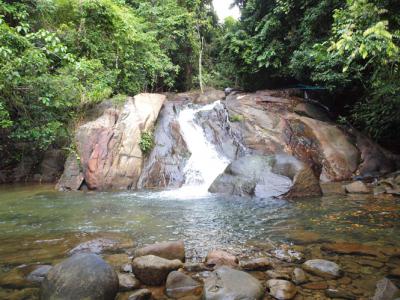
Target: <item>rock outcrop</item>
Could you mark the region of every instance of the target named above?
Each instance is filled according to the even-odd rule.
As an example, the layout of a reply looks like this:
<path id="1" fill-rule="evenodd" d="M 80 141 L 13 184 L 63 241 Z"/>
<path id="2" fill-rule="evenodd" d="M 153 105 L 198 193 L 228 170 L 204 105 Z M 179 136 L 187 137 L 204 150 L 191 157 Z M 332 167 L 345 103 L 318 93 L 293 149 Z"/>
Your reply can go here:
<path id="1" fill-rule="evenodd" d="M 320 177 L 321 181 L 337 181 L 350 179 L 354 175 L 365 175 L 371 173 L 383 174 L 395 170 L 397 158 L 389 154 L 370 140 L 355 130 L 347 130 L 329 121 L 328 114 L 311 103 L 307 102 L 300 98 L 287 95 L 284 91 L 271 91 L 267 90 L 250 94 L 240 93 L 231 94 L 226 99 L 225 104 L 230 116 L 241 116 L 234 118 L 236 122 L 231 122 L 231 133 L 235 136 L 240 138 L 240 142 L 253 154 L 267 155 L 281 153 L 292 155 L 310 166 L 314 170 L 321 173 Z"/>
<path id="2" fill-rule="evenodd" d="M 84 182 L 90 190 L 118 189 L 127 189 L 136 188 L 143 166 L 144 156 L 139 145 L 142 133 L 152 131 L 155 122 L 166 98 L 164 95 L 156 94 L 139 94 L 133 98 L 129 98 L 123 108 L 107 108 L 100 117 L 79 127 L 76 133 L 75 138 L 80 170 L 79 174 L 74 176 L 62 177 L 58 185 L 60 189 L 77 189 Z M 73 158 L 69 158 L 65 167 L 66 170 L 70 170 Z M 81 184 L 77 184 L 79 178 L 83 178 Z M 67 184 L 72 181 L 75 183 L 72 187 Z M 76 174 L 76 167 L 74 171 L 69 173 Z"/>
<path id="3" fill-rule="evenodd" d="M 266 90 L 253 93 L 234 92 L 228 95 L 226 99 L 208 111 L 202 110 L 196 114 L 195 122 L 202 127 L 207 138 L 221 155 L 233 162 L 213 185 L 209 191 L 216 192 L 226 189 L 230 194 L 260 196 L 265 197 L 283 195 L 287 198 L 315 196 L 322 194 L 317 181 L 327 182 L 349 180 L 355 177 L 379 176 L 394 171 L 399 164 L 400 159 L 386 151 L 354 129 L 345 128 L 330 121 L 329 113 L 322 107 L 298 97 L 286 91 L 273 91 Z M 178 188 L 185 183 L 185 166 L 191 154 L 182 136 L 178 118 L 179 113 L 188 103 L 202 105 L 225 98 L 223 92 L 209 89 L 203 94 L 196 92 L 160 95 L 156 94 L 141 94 L 129 99 L 123 107 L 116 107 L 107 101 L 90 116 L 93 120 L 79 127 L 76 133 L 76 154 L 71 154 L 66 162 L 64 173 L 58 185 L 59 190 L 74 190 L 86 188 L 99 190 L 112 189 L 131 189 Z M 269 173 L 255 172 L 244 166 L 241 160 L 256 156 L 265 157 L 292 157 L 285 167 L 291 164 L 289 175 L 287 170 L 274 170 L 268 165 Z M 140 149 L 139 143 L 142 132 L 154 131 L 155 143 L 153 150 L 145 156 Z M 237 165 L 244 169 L 236 174 L 231 174 Z"/>
<path id="4" fill-rule="evenodd" d="M 255 155 L 246 156 L 232 162 L 220 176 L 214 181 L 209 190 L 211 193 L 222 193 L 243 196 L 254 196 L 260 198 L 264 198 L 284 195 L 288 198 L 319 196 L 322 194 L 318 179 L 313 172 L 311 168 L 292 156 L 281 154 L 279 155 L 271 155 L 267 156 Z"/>

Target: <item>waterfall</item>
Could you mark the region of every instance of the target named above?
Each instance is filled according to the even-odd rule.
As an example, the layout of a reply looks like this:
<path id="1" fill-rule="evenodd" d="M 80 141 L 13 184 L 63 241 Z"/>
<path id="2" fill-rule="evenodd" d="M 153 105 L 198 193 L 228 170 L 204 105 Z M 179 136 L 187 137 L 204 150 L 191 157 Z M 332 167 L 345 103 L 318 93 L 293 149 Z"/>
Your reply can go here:
<path id="1" fill-rule="evenodd" d="M 191 155 L 185 167 L 184 171 L 186 180 L 184 184 L 179 190 L 167 191 L 161 193 L 163 197 L 183 199 L 202 197 L 208 195 L 208 189 L 217 176 L 222 173 L 230 162 L 227 158 L 218 153 L 215 146 L 207 140 L 207 138 L 202 127 L 196 123 L 196 114 L 201 111 L 208 111 L 212 109 L 221 102 L 219 101 L 200 107 L 187 107 L 181 110 L 177 119 L 179 123 L 182 136 L 186 143 Z"/>

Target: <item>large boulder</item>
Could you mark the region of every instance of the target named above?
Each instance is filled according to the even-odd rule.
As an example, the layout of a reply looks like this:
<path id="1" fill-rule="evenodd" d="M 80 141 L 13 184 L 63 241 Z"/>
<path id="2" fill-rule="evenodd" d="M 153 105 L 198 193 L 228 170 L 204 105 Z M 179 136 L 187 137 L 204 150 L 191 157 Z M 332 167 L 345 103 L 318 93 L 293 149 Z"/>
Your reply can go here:
<path id="1" fill-rule="evenodd" d="M 66 300 L 73 299 L 86 299 L 95 300 L 114 299 L 118 291 L 118 279 L 117 275 L 111 267 L 103 260 L 98 256 L 94 254 L 76 254 L 52 268 L 48 273 L 41 286 L 41 300 L 52 299 Z"/>
<path id="2" fill-rule="evenodd" d="M 232 300 L 251 299 L 262 299 L 264 295 L 264 291 L 260 282 L 255 278 L 245 272 L 232 269 L 224 266 L 219 268 L 211 274 L 211 276 L 205 280 L 204 291 L 204 300 L 221 300 L 228 299 Z"/>
<path id="3" fill-rule="evenodd" d="M 294 157 L 284 154 L 266 156 L 256 155 L 245 156 L 234 161 L 227 167 L 224 173 L 217 177 L 209 189 L 211 193 L 222 193 L 243 196 L 253 196 L 261 198 L 273 197 L 285 195 L 288 198 L 319 196 L 322 194 L 318 179 L 314 174 L 310 167 L 309 167 Z"/>
<path id="4" fill-rule="evenodd" d="M 122 108 L 115 107 L 106 109 L 100 117 L 79 127 L 76 132 L 75 139 L 79 159 L 79 163 L 85 182 L 89 189 L 95 190 L 116 189 L 125 189 L 136 188 L 143 166 L 144 155 L 141 150 L 139 143 L 141 139 L 142 133 L 152 131 L 156 120 L 166 98 L 163 94 L 139 94 L 133 98 L 129 98 Z M 63 189 L 65 185 L 63 177 L 59 183 L 59 188 Z"/>
<path id="5" fill-rule="evenodd" d="M 176 259 L 181 261 L 185 261 L 185 246 L 183 241 L 174 241 L 170 242 L 163 242 L 150 245 L 140 248 L 135 251 L 135 257 L 145 256 L 148 255 L 152 255 L 160 257 L 171 260 Z"/>
<path id="6" fill-rule="evenodd" d="M 177 259 L 171 260 L 166 259 L 152 255 L 148 255 L 146 256 L 138 257 L 133 260 L 132 264 L 133 272 L 138 279 L 142 282 L 146 284 L 155 286 L 163 284 L 166 280 L 169 273 L 178 269 L 182 267 L 183 263 Z"/>

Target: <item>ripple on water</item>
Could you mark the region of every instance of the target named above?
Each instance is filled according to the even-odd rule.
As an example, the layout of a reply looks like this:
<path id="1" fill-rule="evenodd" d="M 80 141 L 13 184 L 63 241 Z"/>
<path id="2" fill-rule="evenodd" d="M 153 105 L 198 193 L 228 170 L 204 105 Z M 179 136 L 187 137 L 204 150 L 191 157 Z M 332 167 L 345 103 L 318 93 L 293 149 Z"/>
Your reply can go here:
<path id="1" fill-rule="evenodd" d="M 210 248 L 223 247 L 244 248 L 255 241 L 264 242 L 268 240 L 302 243 L 309 241 L 342 240 L 365 243 L 390 244 L 400 244 L 400 240 L 392 238 L 400 235 L 400 219 L 399 200 L 390 200 L 352 199 L 340 196 L 319 198 L 293 202 L 276 199 L 253 200 L 244 198 L 214 196 L 210 195 L 197 198 L 175 199 L 171 197 L 164 197 L 158 192 L 78 193 L 59 193 L 54 191 L 52 187 L 34 186 L 9 189 L 3 186 L 0 195 L 0 241 L 4 246 L 0 250 L 0 261 L 4 261 L 12 252 L 23 257 L 23 251 L 28 251 L 31 244 L 38 240 L 57 239 L 72 235 L 78 237 L 70 240 L 76 243 L 87 234 L 105 233 L 124 234 L 134 239 L 139 245 L 158 241 L 184 239 L 189 252 L 194 255 L 203 254 Z M 42 253 L 48 247 L 48 243 L 41 243 Z M 20 247 L 21 241 L 25 243 L 25 247 Z"/>

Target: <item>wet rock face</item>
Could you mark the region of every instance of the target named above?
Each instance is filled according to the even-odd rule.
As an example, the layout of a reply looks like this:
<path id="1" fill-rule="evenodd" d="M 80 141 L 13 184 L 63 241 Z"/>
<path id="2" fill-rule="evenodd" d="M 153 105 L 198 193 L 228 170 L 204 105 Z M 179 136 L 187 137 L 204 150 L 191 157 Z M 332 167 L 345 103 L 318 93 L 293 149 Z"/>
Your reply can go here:
<path id="1" fill-rule="evenodd" d="M 242 271 L 238 271 L 227 267 L 221 267 L 213 272 L 210 277 L 205 280 L 203 300 L 219 300 L 228 299 L 232 300 L 249 299 L 262 299 L 264 293 L 263 288 L 259 281 L 250 275 Z"/>
<path id="2" fill-rule="evenodd" d="M 152 130 L 161 108 L 166 98 L 164 95 L 156 94 L 139 94 L 133 98 L 129 98 L 123 108 L 110 108 L 105 111 L 102 116 L 93 121 L 87 123 L 78 128 L 75 139 L 80 160 L 79 162 L 85 182 L 89 189 L 95 190 L 114 189 L 125 189 L 136 188 L 137 183 L 143 166 L 143 154 L 139 145 L 142 133 Z M 61 189 L 65 186 L 62 177 L 59 185 Z"/>
<path id="3" fill-rule="evenodd" d="M 163 284 L 166 280 L 169 273 L 178 269 L 183 266 L 182 262 L 178 260 L 170 260 L 159 257 L 152 255 L 148 255 L 146 256 L 138 257 L 133 260 L 132 264 L 133 272 L 138 279 L 142 282 L 146 284 L 155 286 Z"/>
<path id="4" fill-rule="evenodd" d="M 118 291 L 118 279 L 117 275 L 110 266 L 103 261 L 99 256 L 92 254 L 77 254 L 55 266 L 49 271 L 46 278 L 42 283 L 41 290 L 41 299 L 91 299 L 91 300 L 114 299 Z"/>
<path id="5" fill-rule="evenodd" d="M 185 261 L 185 247 L 183 241 L 175 241 L 171 242 L 163 242 L 150 245 L 144 247 L 136 250 L 135 255 L 137 257 L 149 255 L 153 255 L 167 259 L 171 260 L 176 259 L 181 261 Z"/>
<path id="6" fill-rule="evenodd" d="M 171 102 L 166 102 L 160 113 L 154 133 L 155 143 L 154 148 L 146 159 L 143 170 L 138 182 L 138 188 L 178 188 L 185 182 L 184 169 L 185 165 L 190 155 L 185 142 L 180 132 L 180 127 L 178 121 L 176 120 L 180 104 Z"/>
<path id="7" fill-rule="evenodd" d="M 295 158 L 291 156 L 280 154 L 282 155 L 271 155 L 267 156 L 255 155 L 246 156 L 232 162 L 220 176 L 214 181 L 209 190 L 211 193 L 220 193 L 243 196 L 265 198 L 284 195 L 288 198 L 304 197 L 311 196 L 320 196 L 322 192 L 317 178 L 309 167 Z"/>

